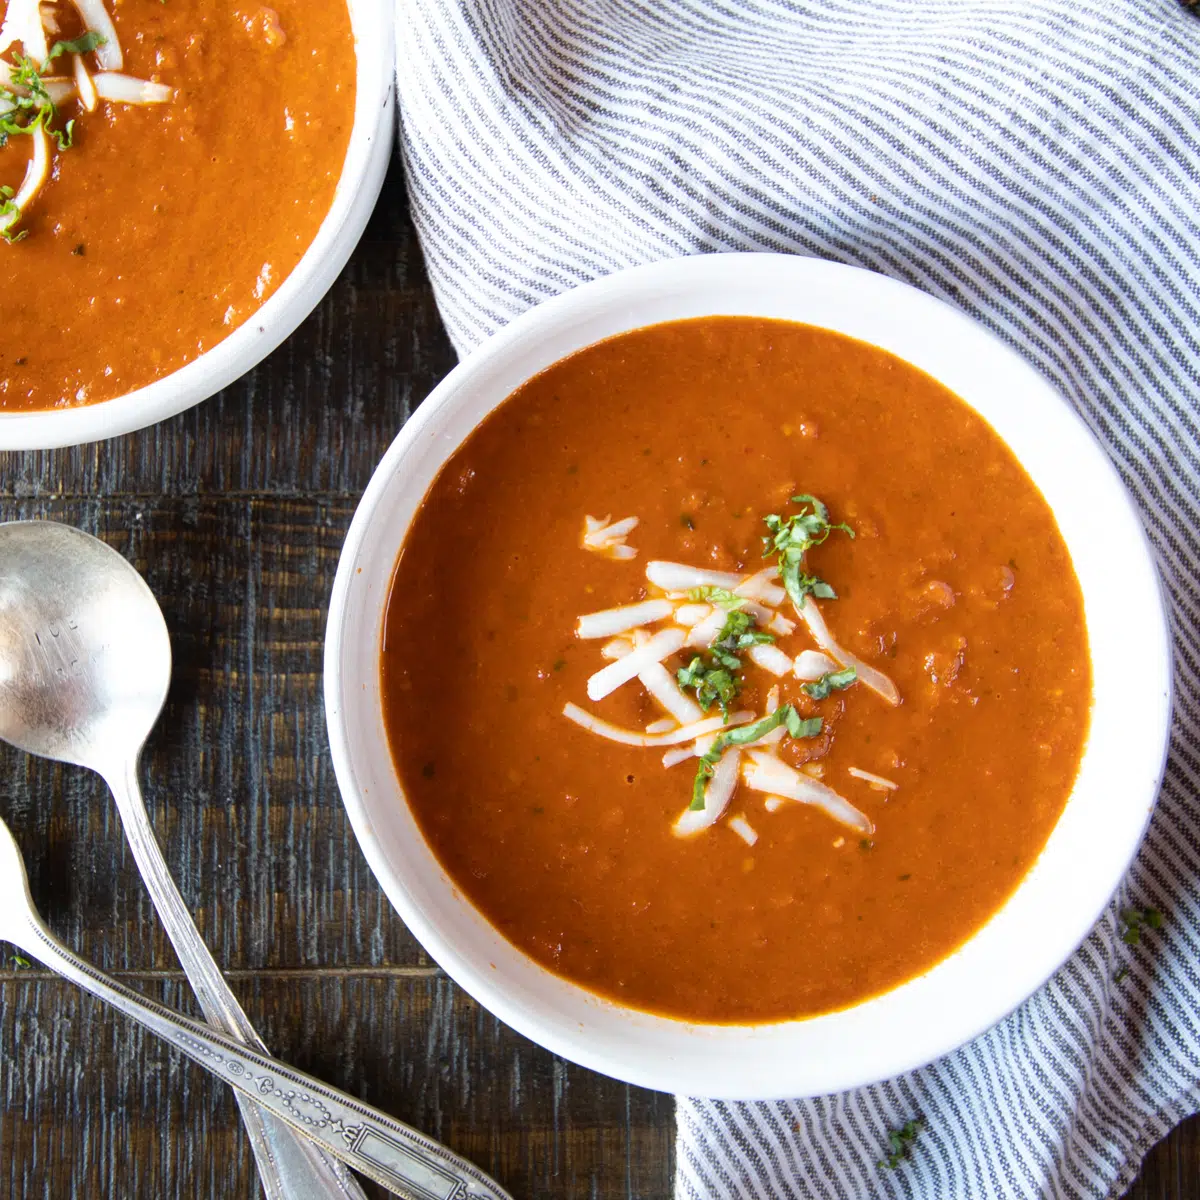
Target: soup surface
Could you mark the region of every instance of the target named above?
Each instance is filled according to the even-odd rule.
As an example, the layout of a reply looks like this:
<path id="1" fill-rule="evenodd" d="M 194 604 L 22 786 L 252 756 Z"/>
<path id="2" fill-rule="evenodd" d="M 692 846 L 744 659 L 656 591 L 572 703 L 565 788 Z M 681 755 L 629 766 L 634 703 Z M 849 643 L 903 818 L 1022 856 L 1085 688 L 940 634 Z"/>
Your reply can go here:
<path id="1" fill-rule="evenodd" d="M 50 176 L 9 233 L 22 237 L 0 247 L 10 302 L 0 340 L 0 411 L 43 409 L 106 400 L 160 378 L 214 346 L 253 314 L 297 265 L 331 206 L 355 115 L 356 61 L 346 0 L 271 0 L 271 8 L 255 3 L 214 4 L 209 0 L 106 0 L 124 58 L 120 73 L 163 86 L 171 97 L 148 103 L 101 102 L 89 113 L 74 94 L 59 104 L 54 128 L 74 118 L 73 145 L 60 151 L 52 142 Z M 0 151 L 0 183 L 18 194 L 34 149 L 32 136 L 11 136 Z M 83 30 L 73 7 L 42 5 L 62 27 L 46 39 L 74 38 Z M 43 73 L 70 81 L 72 57 L 63 53 Z M 102 68 L 95 51 L 80 56 L 98 79 Z M 4 53 L 9 62 L 22 52 L 17 44 Z"/>
<path id="2" fill-rule="evenodd" d="M 715 1023 L 771 1021 L 836 1010 L 895 986 L 937 963 L 981 926 L 1014 890 L 1042 848 L 1071 791 L 1089 722 L 1091 679 L 1081 597 L 1068 552 L 1043 497 L 992 429 L 944 386 L 889 354 L 829 331 L 766 319 L 712 318 L 646 327 L 579 351 L 526 383 L 484 421 L 441 471 L 416 515 L 395 569 L 382 645 L 381 684 L 392 752 L 410 805 L 429 844 L 458 887 L 509 940 L 555 973 L 630 1006 Z M 614 731 L 660 742 L 634 746 L 610 740 Z"/>

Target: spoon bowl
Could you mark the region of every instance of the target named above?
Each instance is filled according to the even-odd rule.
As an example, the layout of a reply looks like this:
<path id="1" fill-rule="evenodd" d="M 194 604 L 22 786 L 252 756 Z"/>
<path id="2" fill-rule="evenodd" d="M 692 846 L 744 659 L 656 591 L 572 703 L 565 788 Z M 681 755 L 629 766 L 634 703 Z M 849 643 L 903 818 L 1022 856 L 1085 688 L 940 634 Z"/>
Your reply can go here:
<path id="1" fill-rule="evenodd" d="M 92 768 L 108 778 L 123 761 L 136 757 L 158 718 L 168 693 L 172 666 L 168 629 L 153 594 L 134 568 L 114 549 L 76 528 L 45 521 L 0 523 L 0 738 L 34 755 Z"/>

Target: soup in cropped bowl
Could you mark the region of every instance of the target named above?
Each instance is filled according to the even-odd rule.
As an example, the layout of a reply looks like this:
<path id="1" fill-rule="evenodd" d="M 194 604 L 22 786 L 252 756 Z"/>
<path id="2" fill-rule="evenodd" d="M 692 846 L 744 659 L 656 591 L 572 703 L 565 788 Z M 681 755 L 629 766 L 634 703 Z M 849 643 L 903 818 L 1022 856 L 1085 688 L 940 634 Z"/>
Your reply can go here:
<path id="1" fill-rule="evenodd" d="M 939 303 L 866 273 L 806 260 L 727 256 L 633 271 L 550 303 L 506 332 L 404 432 L 375 480 L 349 539 L 331 614 L 327 695 L 338 776 L 367 854 L 408 924 L 453 975 L 504 1018 L 558 1052 L 648 1086 L 720 1095 L 814 1094 L 886 1076 L 954 1047 L 1027 996 L 1085 934 L 1138 844 L 1161 767 L 1169 689 L 1162 609 L 1141 531 L 1110 468 L 1059 399 L 1011 353 Z M 1149 739 L 1123 784 L 1110 777 L 1108 731 L 1123 718 L 1102 651 L 1133 614 L 1161 676 L 1146 717 Z M 1110 612 L 1103 583 L 1116 539 L 1138 582 Z M 1073 501 L 1084 472 L 1094 505 Z"/>
<path id="2" fill-rule="evenodd" d="M 211 5 L 197 0 L 41 0 L 7 0 L 0 32 L 0 258 L 14 303 L 0 338 L 0 446 L 47 445 L 121 432 L 196 402 L 249 367 L 295 326 L 339 270 L 370 211 L 388 153 L 386 45 L 375 6 L 338 0 Z"/>

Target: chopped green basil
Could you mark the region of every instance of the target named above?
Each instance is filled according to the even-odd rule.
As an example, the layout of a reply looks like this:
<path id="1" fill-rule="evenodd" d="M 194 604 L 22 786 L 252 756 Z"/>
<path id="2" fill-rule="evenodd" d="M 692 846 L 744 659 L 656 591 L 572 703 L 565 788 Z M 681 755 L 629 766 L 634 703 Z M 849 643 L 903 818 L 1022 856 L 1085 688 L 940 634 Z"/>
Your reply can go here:
<path id="1" fill-rule="evenodd" d="M 59 130 L 46 126 L 47 133 L 55 139 L 59 152 L 72 148 L 75 124 L 74 118 L 68 120 L 62 130 Z"/>
<path id="2" fill-rule="evenodd" d="M 792 497 L 792 502 L 800 506 L 800 512 L 789 517 L 771 514 L 763 518 L 770 534 L 764 538 L 764 556 L 775 555 L 779 566 L 781 581 L 796 607 L 801 608 L 808 594 L 820 599 L 836 599 L 836 592 L 826 581 L 803 570 L 804 556 L 810 548 L 820 545 L 837 529 L 854 538 L 853 530 L 845 523 L 830 523 L 828 509 L 820 500 L 810 494 L 799 494 Z"/>
<path id="3" fill-rule="evenodd" d="M 728 615 L 717 638 L 703 656 L 695 656 L 687 666 L 678 670 L 675 678 L 683 689 L 693 688 L 700 707 L 706 713 L 715 705 L 719 706 L 724 717 L 728 717 L 730 706 L 740 692 L 741 684 L 739 653 L 755 645 L 774 642 L 773 636 L 755 628 L 755 617 L 734 608 Z"/>
<path id="4" fill-rule="evenodd" d="M 791 704 L 781 706 L 774 712 L 756 722 L 724 731 L 715 738 L 711 747 L 700 759 L 693 785 L 693 794 L 689 810 L 696 811 L 703 810 L 705 789 L 714 772 L 716 765 L 727 748 L 754 742 L 784 725 L 789 735 L 795 738 L 809 738 L 819 735 L 823 723 L 821 717 L 802 719 Z"/>
<path id="5" fill-rule="evenodd" d="M 738 596 L 733 592 L 721 587 L 710 585 L 702 585 L 688 590 L 689 599 L 696 602 L 707 601 L 727 611 L 740 609 L 747 603 L 746 598 Z"/>
<path id="6" fill-rule="evenodd" d="M 728 715 L 729 707 L 740 691 L 740 681 L 732 671 L 721 665 L 706 662 L 701 656 L 694 656 L 687 666 L 678 670 L 676 677 L 681 688 L 694 690 L 698 703 L 703 711 L 708 712 L 716 703 L 721 709 L 723 714 Z"/>
<path id="7" fill-rule="evenodd" d="M 906 1121 L 898 1130 L 890 1131 L 887 1136 L 890 1152 L 877 1164 L 883 1169 L 895 1170 L 903 1161 L 911 1157 L 912 1145 L 924 1127 L 923 1121 L 918 1118 Z"/>
<path id="8" fill-rule="evenodd" d="M 1152 908 L 1143 909 L 1133 908 L 1126 908 L 1120 914 L 1120 918 L 1124 926 L 1120 936 L 1125 943 L 1131 945 L 1138 945 L 1141 941 L 1141 932 L 1144 926 L 1157 931 L 1163 924 L 1163 917 L 1160 911 Z"/>
<path id="9" fill-rule="evenodd" d="M 24 97 L 13 91 L 12 95 L 18 107 L 54 110 L 54 105 L 36 64 L 25 55 L 14 55 L 14 70 L 11 77 L 13 85 L 27 89 L 30 94 Z"/>
<path id="10" fill-rule="evenodd" d="M 78 38 L 71 40 L 61 40 L 54 43 L 43 67 L 43 71 L 47 70 L 52 60 L 64 54 L 87 54 L 106 44 L 107 39 L 101 34 L 95 31 L 87 31 Z"/>
<path id="11" fill-rule="evenodd" d="M 6 185 L 0 185 L 0 237 L 10 244 L 21 240 L 28 235 L 26 230 L 15 230 L 14 227 L 21 217 L 21 210 L 13 200 L 14 192 L 12 188 Z"/>
<path id="12" fill-rule="evenodd" d="M 30 135 L 40 126 L 48 136 L 53 137 L 60 151 L 68 149 L 73 145 L 74 121 L 70 120 L 61 130 L 53 128 L 52 123 L 57 115 L 57 110 L 35 63 L 26 56 L 15 54 L 10 86 L 0 86 L 0 148 L 4 147 L 11 136 Z"/>
<path id="13" fill-rule="evenodd" d="M 801 689 L 814 699 L 819 700 L 827 698 L 833 691 L 844 690 L 856 682 L 857 678 L 857 672 L 855 667 L 851 666 L 841 670 L 825 673 L 816 680 L 803 684 Z"/>
<path id="14" fill-rule="evenodd" d="M 754 615 L 738 609 L 729 611 L 720 633 L 710 649 L 710 652 L 732 655 L 756 645 L 773 643 L 775 639 L 773 635 L 757 629 Z"/>

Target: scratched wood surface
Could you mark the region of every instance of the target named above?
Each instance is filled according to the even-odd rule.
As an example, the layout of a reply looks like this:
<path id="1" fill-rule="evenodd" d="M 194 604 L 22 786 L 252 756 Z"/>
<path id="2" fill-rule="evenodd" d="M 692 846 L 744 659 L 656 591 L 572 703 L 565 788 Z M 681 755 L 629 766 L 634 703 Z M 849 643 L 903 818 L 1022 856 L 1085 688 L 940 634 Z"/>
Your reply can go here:
<path id="1" fill-rule="evenodd" d="M 0 519 L 43 517 L 79 525 L 112 543 L 142 571 L 164 608 L 176 655 L 172 692 L 143 764 L 147 804 L 182 892 L 254 1023 L 277 1054 L 426 1130 L 491 1171 L 518 1197 L 652 1200 L 670 1195 L 673 1127 L 670 1098 L 623 1085 L 557 1059 L 509 1030 L 449 983 L 394 915 L 362 859 L 340 804 L 327 750 L 320 688 L 323 624 L 339 548 L 358 497 L 396 429 L 454 362 L 426 283 L 398 172 L 393 172 L 362 245 L 330 294 L 307 322 L 264 364 L 211 401 L 152 430 L 78 450 L 0 455 Z M 229 1091 L 134 1026 L 40 969 L 20 967 L 0 949 L 0 1199 L 249 1200 L 260 1193 Z M 170 1006 L 197 1011 L 123 843 L 115 811 L 98 779 L 0 748 L 1 808 L 24 851 L 35 899 L 54 930 L 86 957 Z M 1200 1195 L 1200 1123 L 1190 1121 L 1153 1150 L 1128 1200 L 1196 1200 Z"/>

